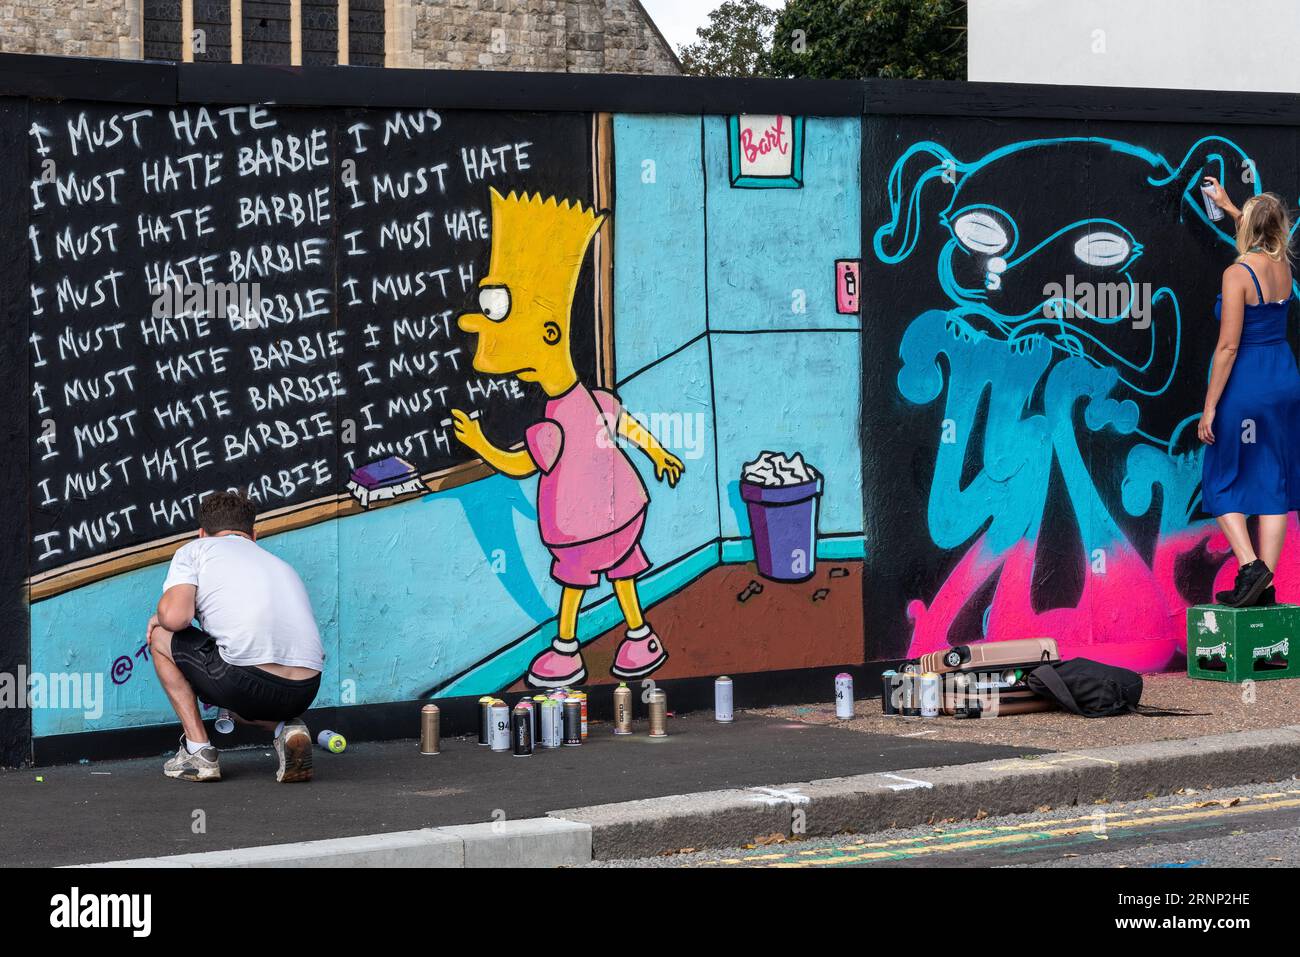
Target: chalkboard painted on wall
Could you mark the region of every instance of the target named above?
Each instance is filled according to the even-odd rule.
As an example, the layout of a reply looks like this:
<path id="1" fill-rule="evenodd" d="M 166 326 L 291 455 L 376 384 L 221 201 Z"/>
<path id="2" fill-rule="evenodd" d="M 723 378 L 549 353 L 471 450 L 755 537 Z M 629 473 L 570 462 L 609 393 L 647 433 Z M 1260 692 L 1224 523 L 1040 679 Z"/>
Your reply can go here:
<path id="1" fill-rule="evenodd" d="M 411 465 L 419 487 L 435 489 L 489 475 L 451 436 L 450 407 L 479 411 L 494 443 L 510 447 L 539 415 L 545 396 L 517 382 L 479 375 L 471 369 L 472 341 L 455 327 L 489 261 L 489 189 L 530 191 L 608 206 L 608 120 L 604 117 L 452 111 L 289 110 L 267 107 L 132 109 L 70 103 L 33 103 L 30 132 L 31 402 L 32 599 L 167 558 L 195 530 L 198 501 L 213 489 L 242 488 L 259 504 L 262 535 L 361 510 L 356 471 L 394 456 Z M 583 272 L 574 308 L 575 358 L 585 379 L 602 383 L 608 367 L 609 256 L 598 243 Z"/>

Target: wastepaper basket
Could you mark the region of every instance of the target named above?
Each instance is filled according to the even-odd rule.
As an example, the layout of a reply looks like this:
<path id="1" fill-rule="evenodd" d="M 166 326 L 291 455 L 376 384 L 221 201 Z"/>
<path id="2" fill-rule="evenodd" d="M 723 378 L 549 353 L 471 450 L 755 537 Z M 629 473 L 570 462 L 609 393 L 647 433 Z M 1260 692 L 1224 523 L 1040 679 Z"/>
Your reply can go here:
<path id="1" fill-rule="evenodd" d="M 811 480 L 778 486 L 761 484 L 742 478 L 740 485 L 741 498 L 746 502 L 758 572 L 764 577 L 778 581 L 801 581 L 809 579 L 814 574 L 817 519 L 820 499 L 823 489 L 823 477 L 817 473 Z"/>

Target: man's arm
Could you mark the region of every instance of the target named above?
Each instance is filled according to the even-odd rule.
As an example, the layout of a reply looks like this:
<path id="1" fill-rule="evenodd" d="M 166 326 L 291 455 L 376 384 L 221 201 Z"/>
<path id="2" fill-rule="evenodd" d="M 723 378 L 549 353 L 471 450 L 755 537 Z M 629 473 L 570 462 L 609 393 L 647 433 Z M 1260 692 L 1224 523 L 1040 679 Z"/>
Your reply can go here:
<path id="1" fill-rule="evenodd" d="M 167 589 L 159 601 L 156 617 L 159 625 L 169 631 L 176 632 L 189 627 L 195 615 L 196 586 L 191 584 L 177 584 Z"/>

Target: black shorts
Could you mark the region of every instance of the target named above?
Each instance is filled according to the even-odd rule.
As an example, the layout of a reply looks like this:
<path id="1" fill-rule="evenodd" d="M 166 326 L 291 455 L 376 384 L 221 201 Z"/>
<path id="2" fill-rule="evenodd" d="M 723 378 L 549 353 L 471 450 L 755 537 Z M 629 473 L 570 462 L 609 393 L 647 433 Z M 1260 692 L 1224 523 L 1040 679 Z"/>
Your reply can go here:
<path id="1" fill-rule="evenodd" d="M 320 674 L 308 679 L 294 680 L 275 675 L 256 667 L 229 664 L 221 656 L 214 639 L 202 630 L 192 626 L 172 635 L 171 657 L 198 696 L 205 702 L 228 710 L 247 720 L 286 721 L 300 716 L 310 707 L 319 690 Z"/>

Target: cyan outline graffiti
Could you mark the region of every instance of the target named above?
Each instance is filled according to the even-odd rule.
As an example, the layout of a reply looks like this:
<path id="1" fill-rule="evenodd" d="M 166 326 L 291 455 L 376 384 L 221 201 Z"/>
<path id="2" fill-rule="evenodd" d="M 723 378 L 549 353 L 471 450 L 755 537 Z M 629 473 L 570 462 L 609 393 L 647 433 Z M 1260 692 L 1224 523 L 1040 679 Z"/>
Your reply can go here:
<path id="1" fill-rule="evenodd" d="M 1000 575 L 995 596 L 982 611 L 985 637 L 1000 637 L 995 605 L 1030 626 L 1052 618 L 1066 633 L 1106 642 L 1086 608 L 1122 580 L 1161 597 L 1134 621 L 1136 637 L 1176 639 L 1178 591 L 1173 570 L 1179 554 L 1205 545 L 1213 530 L 1193 517 L 1199 508 L 1200 448 L 1188 441 L 1196 413 L 1164 428 L 1142 422 L 1143 402 L 1165 394 L 1177 378 L 1208 371 L 1182 369 L 1182 309 L 1175 291 L 1162 284 L 1149 298 L 1159 315 L 1145 326 L 1131 321 L 1139 284 L 1133 270 L 1147 247 L 1119 218 L 1090 214 L 1030 235 L 997 192 L 981 197 L 982 179 L 1008 161 L 1132 158 L 1146 187 L 1180 190 L 1179 218 L 1189 215 L 1227 246 L 1235 239 L 1205 213 L 1198 186 L 1206 173 L 1224 180 L 1231 161 L 1251 170 L 1250 188 L 1261 193 L 1260 177 L 1243 149 L 1221 136 L 1206 136 L 1193 143 L 1177 166 L 1145 147 L 1101 137 L 1063 137 L 1014 141 L 967 163 L 933 140 L 914 143 L 894 163 L 888 179 L 889 220 L 873 234 L 874 254 L 891 266 L 911 257 L 926 226 L 939 225 L 949 234 L 936 258 L 938 287 L 951 305 L 923 311 L 909 322 L 899 346 L 898 394 L 918 406 L 944 398 L 944 422 L 954 432 L 938 445 L 926 517 L 932 542 L 941 549 L 969 548 L 929 606 L 914 600 L 908 610 L 915 624 L 911 654 L 934 649 L 956 617 L 985 585 Z M 1113 581 L 1096 586 L 1090 574 L 1078 607 L 1032 611 L 1027 595 L 1007 596 L 1009 577 L 1027 592 L 1055 461 L 1077 521 L 1085 565 L 1108 554 Z M 1078 267 L 1111 276 L 1128 288 L 1124 310 L 1104 316 L 1072 296 L 1042 295 L 1029 281 L 1017 302 L 1003 293 L 1043 253 L 1074 237 Z M 1085 429 L 1128 444 L 1119 500 L 1132 517 L 1148 514 L 1159 486 L 1163 500 L 1155 559 L 1144 562 L 1107 507 L 1082 448 L 1073 413 L 1082 400 Z M 938 180 L 952 193 L 932 220 L 923 219 L 923 194 Z M 962 479 L 982 409 L 984 425 L 978 473 L 963 485 Z M 1121 353 L 1111 337 L 1146 335 L 1138 355 Z"/>

